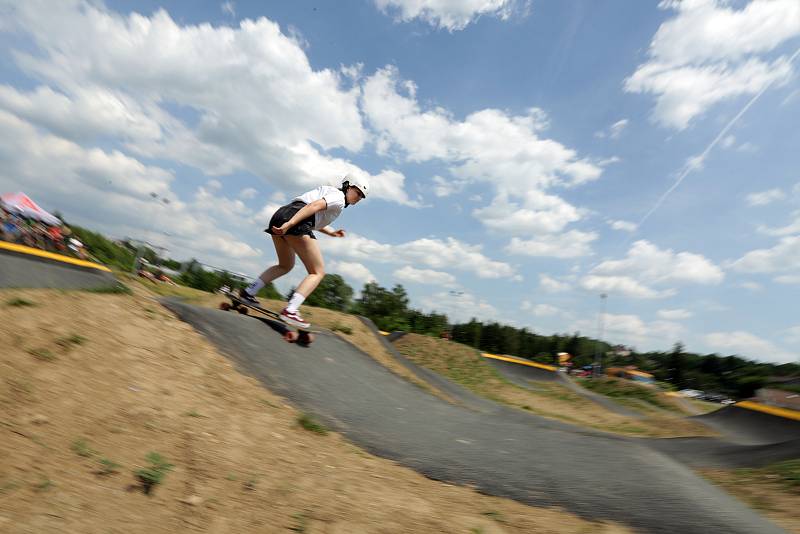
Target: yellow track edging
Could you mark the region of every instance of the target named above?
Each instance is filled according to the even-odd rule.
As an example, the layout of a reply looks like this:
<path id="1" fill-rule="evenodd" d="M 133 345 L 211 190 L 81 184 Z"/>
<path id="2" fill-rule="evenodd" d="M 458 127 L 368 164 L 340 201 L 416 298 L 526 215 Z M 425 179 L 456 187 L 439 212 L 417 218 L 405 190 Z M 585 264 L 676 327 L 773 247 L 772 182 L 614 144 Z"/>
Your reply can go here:
<path id="1" fill-rule="evenodd" d="M 525 365 L 542 369 L 549 371 L 556 372 L 557 368 L 553 366 L 538 363 L 513 357 L 501 355 L 496 355 L 488 353 L 480 353 L 483 357 L 495 359 Z"/>
<path id="2" fill-rule="evenodd" d="M 77 259 L 62 255 L 17 244 L 0 241 L 0 248 L 14 252 L 31 255 L 71 264 L 95 269 L 111 273 L 109 268 L 93 262 Z"/>
<path id="3" fill-rule="evenodd" d="M 740 401 L 734 405 L 736 406 L 762 412 L 777 416 L 800 421 L 800 411 L 791 409 L 774 407 L 751 401 Z"/>

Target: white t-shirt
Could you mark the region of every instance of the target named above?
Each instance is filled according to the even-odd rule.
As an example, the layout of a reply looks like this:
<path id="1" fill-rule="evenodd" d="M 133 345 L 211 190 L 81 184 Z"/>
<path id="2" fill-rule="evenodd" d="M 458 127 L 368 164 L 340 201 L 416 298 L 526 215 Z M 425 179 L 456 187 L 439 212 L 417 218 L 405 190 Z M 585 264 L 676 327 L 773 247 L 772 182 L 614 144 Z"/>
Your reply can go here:
<path id="1" fill-rule="evenodd" d="M 327 205 L 326 209 L 318 211 L 315 215 L 315 222 L 314 229 L 318 230 L 324 228 L 333 222 L 341 213 L 345 206 L 345 197 L 341 190 L 331 186 L 321 186 L 292 199 L 301 201 L 308 204 L 320 199 L 325 199 Z"/>

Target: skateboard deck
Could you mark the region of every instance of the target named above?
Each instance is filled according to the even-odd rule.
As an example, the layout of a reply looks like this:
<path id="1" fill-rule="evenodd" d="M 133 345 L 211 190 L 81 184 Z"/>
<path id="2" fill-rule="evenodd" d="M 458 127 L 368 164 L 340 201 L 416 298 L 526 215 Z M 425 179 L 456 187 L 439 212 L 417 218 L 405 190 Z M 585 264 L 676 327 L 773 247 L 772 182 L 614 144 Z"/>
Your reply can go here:
<path id="1" fill-rule="evenodd" d="M 287 342 L 308 345 L 313 342 L 315 338 L 314 334 L 320 333 L 317 330 L 300 328 L 281 321 L 279 313 L 273 311 L 254 304 L 248 303 L 240 299 L 238 295 L 231 291 L 224 288 L 219 291 L 230 300 L 230 303 L 224 302 L 219 305 L 220 309 L 227 311 L 235 311 L 247 316 L 249 309 L 278 321 L 280 325 L 284 328 L 283 337 Z"/>

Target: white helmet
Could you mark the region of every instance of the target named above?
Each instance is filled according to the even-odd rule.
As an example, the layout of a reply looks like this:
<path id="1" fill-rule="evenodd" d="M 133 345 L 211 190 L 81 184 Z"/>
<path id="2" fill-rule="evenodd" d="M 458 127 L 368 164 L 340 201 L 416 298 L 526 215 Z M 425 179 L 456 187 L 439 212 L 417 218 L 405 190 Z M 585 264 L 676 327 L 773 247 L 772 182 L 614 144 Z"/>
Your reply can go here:
<path id="1" fill-rule="evenodd" d="M 347 173 L 343 179 L 343 183 L 348 182 L 350 186 L 357 187 L 361 192 L 364 198 L 368 197 L 370 187 L 369 182 L 367 178 L 354 175 L 355 174 Z"/>

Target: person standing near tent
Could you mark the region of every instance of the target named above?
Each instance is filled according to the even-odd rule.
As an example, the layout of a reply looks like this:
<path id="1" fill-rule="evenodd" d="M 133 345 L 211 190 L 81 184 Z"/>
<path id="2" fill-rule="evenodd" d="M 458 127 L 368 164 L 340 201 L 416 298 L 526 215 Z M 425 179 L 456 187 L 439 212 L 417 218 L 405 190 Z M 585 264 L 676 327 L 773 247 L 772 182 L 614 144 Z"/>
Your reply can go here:
<path id="1" fill-rule="evenodd" d="M 344 229 L 334 230 L 329 226 L 341 213 L 344 208 L 357 203 L 369 194 L 369 184 L 366 178 L 348 174 L 343 179 L 341 187 L 321 186 L 294 198 L 291 203 L 281 207 L 273 214 L 266 232 L 271 234 L 277 257 L 278 263 L 268 268 L 249 286 L 240 290 L 239 295 L 242 300 L 252 304 L 259 304 L 254 295 L 267 284 L 291 271 L 295 262 L 295 255 L 299 256 L 308 273 L 295 290 L 286 306 L 280 313 L 280 318 L 285 322 L 300 328 L 308 328 L 311 324 L 302 318 L 299 308 L 305 299 L 313 292 L 324 277 L 324 262 L 313 229 L 332 237 L 342 238 L 346 235 Z"/>

